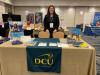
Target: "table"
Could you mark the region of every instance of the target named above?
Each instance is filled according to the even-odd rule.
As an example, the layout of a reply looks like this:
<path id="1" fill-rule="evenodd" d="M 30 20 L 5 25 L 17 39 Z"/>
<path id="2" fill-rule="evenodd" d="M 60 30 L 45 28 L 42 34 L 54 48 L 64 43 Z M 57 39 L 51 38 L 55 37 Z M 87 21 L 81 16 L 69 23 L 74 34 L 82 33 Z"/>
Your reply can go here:
<path id="1" fill-rule="evenodd" d="M 95 53 L 95 49 L 89 45 L 89 48 L 80 48 L 74 47 L 71 45 L 70 45 L 67 47 L 63 48 L 62 53 L 62 57 L 61 72 L 60 74 L 56 73 L 52 73 L 40 72 L 31 72 L 27 71 L 27 66 L 26 51 L 26 46 L 30 44 L 25 43 L 25 44 L 18 45 L 14 45 L 12 46 L 10 41 L 9 41 L 1 45 L 0 46 L 0 75 L 96 75 L 96 64 L 95 60 L 96 62 Z M 63 40 L 64 42 L 64 39 L 60 39 L 61 42 Z"/>

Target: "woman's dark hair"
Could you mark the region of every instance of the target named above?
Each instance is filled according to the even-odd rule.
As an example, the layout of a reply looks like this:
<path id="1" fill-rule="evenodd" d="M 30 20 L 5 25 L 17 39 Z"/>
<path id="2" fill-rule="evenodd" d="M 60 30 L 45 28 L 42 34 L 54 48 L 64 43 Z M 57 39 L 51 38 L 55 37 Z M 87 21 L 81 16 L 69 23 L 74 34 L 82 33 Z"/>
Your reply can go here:
<path id="1" fill-rule="evenodd" d="M 50 5 L 48 8 L 47 16 L 48 15 L 49 16 L 50 15 L 50 11 L 49 11 L 52 6 L 54 8 L 54 12 L 53 15 L 56 15 L 55 8 L 53 5 Z"/>

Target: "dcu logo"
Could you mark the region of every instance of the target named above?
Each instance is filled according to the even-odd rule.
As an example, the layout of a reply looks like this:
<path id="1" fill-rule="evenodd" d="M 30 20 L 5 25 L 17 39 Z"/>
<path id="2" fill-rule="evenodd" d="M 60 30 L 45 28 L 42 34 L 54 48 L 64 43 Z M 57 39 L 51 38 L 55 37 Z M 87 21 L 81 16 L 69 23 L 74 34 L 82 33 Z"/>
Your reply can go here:
<path id="1" fill-rule="evenodd" d="M 33 59 L 33 64 L 36 65 L 45 65 L 49 66 L 53 65 L 53 54 L 44 54 L 39 56 L 38 56 Z"/>

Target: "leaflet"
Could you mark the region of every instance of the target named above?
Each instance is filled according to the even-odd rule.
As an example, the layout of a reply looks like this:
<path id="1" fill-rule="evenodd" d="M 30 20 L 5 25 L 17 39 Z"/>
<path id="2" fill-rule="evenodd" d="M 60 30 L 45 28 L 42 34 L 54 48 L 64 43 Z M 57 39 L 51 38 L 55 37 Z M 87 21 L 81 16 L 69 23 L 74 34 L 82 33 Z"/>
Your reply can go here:
<path id="1" fill-rule="evenodd" d="M 44 42 L 40 43 L 39 42 L 38 46 L 47 46 L 47 43 L 42 43 Z"/>
<path id="2" fill-rule="evenodd" d="M 64 48 L 69 47 L 69 45 L 64 43 L 58 43 L 58 47 L 63 47 Z"/>
<path id="3" fill-rule="evenodd" d="M 57 43 L 49 43 L 49 46 L 58 46 Z"/>

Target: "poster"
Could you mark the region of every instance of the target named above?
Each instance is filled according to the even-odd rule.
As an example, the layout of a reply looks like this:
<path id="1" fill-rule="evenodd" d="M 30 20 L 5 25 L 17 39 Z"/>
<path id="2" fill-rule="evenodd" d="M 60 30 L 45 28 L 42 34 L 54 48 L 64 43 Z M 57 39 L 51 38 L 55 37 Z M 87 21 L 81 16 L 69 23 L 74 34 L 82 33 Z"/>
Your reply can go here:
<path id="1" fill-rule="evenodd" d="M 35 12 L 35 24 L 37 24 L 42 23 L 42 19 L 43 15 L 41 12 L 37 12 L 36 14 Z"/>
<path id="2" fill-rule="evenodd" d="M 100 12 L 95 12 L 93 23 L 92 27 L 93 26 L 96 27 L 100 27 Z"/>
<path id="3" fill-rule="evenodd" d="M 14 21 L 16 22 L 9 22 L 9 27 L 11 32 L 22 32 L 23 31 L 22 26 L 22 22 L 18 21 Z"/>
<path id="4" fill-rule="evenodd" d="M 34 24 L 34 14 L 33 13 L 29 13 L 27 16 L 27 21 L 30 21 L 31 24 Z"/>
<path id="5" fill-rule="evenodd" d="M 61 60 L 62 48 L 59 47 L 55 48 L 50 47 L 52 48 L 46 47 L 35 47 L 29 46 L 26 48 L 27 56 L 27 67 L 28 71 L 33 72 L 51 72 L 60 73 L 61 71 Z"/>
<path id="6" fill-rule="evenodd" d="M 93 33 L 94 33 L 95 36 L 98 36 L 96 35 L 100 36 L 100 12 L 95 12 L 94 17 L 93 23 L 91 28 Z"/>

